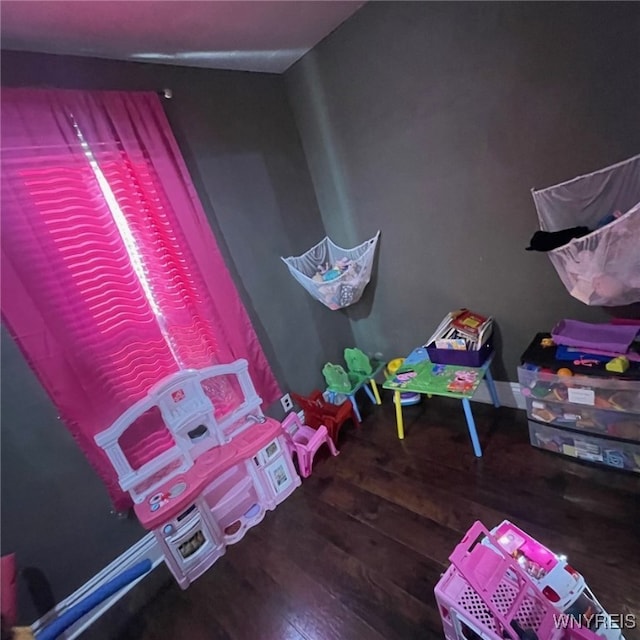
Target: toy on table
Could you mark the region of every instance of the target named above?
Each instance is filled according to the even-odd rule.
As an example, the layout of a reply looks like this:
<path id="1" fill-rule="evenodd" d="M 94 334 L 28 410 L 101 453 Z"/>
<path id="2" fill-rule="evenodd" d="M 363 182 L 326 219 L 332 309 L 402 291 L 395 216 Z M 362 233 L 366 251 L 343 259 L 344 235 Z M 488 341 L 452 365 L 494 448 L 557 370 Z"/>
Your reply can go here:
<path id="1" fill-rule="evenodd" d="M 394 375 L 399 369 L 403 365 L 405 358 L 395 358 L 387 363 L 386 370 L 385 368 L 385 373 L 387 376 Z"/>
<path id="2" fill-rule="evenodd" d="M 478 375 L 477 371 L 459 370 L 455 372 L 455 378 L 448 384 L 447 389 L 452 392 L 459 393 L 466 393 L 471 391 L 477 384 Z"/>
<path id="3" fill-rule="evenodd" d="M 404 406 L 408 406 L 418 404 L 421 400 L 421 394 L 409 392 L 402 392 L 400 395 L 400 403 Z M 385 370 L 385 374 L 387 377 L 394 376 L 403 365 L 406 360 L 403 358 L 395 358 L 388 363 Z"/>
<path id="4" fill-rule="evenodd" d="M 397 373 L 394 380 L 396 382 L 401 386 L 409 382 L 418 375 L 415 370 L 407 370 Z"/>
<path id="5" fill-rule="evenodd" d="M 602 640 L 624 640 L 620 630 L 589 589 L 582 575 L 568 565 L 566 557 L 554 553 L 510 522 L 506 520 L 489 532 L 480 522 L 475 522 L 449 557 L 451 564 L 434 589 L 446 640 Z"/>

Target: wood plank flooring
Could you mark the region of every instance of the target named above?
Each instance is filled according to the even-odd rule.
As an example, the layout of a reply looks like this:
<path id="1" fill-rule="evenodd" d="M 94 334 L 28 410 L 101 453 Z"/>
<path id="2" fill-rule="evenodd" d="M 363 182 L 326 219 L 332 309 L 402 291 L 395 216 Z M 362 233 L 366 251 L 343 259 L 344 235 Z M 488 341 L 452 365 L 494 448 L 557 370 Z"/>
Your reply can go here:
<path id="1" fill-rule="evenodd" d="M 640 477 L 594 467 L 530 447 L 524 412 L 474 403 L 474 411 L 485 456 L 480 461 L 473 457 L 460 402 L 438 398 L 405 409 L 406 439 L 397 440 L 392 406 L 388 395 L 382 407 L 363 407 L 366 417 L 359 431 L 349 424 L 342 430 L 338 458 L 318 457 L 314 472 L 295 493 L 234 547 L 184 593 L 170 581 L 118 637 L 134 640 L 399 640 L 443 638 L 433 593 L 434 586 L 448 564 L 447 557 L 466 530 L 477 518 L 490 528 L 506 517 L 556 551 L 566 554 L 610 613 L 634 613 L 640 622 Z M 625 630 L 627 640 L 640 638 L 639 630 Z"/>

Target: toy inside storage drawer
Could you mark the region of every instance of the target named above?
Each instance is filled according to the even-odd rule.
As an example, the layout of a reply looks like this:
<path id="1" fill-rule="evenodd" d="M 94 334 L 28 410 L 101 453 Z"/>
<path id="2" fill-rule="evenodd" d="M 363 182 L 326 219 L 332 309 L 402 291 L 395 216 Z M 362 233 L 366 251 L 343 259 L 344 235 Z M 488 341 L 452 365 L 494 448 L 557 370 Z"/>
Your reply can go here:
<path id="1" fill-rule="evenodd" d="M 604 437 L 592 436 L 577 432 L 529 421 L 529 432 L 531 444 L 539 448 L 593 463 L 634 472 L 640 474 L 640 444 L 625 442 Z"/>
<path id="2" fill-rule="evenodd" d="M 530 397 L 526 397 L 527 416 L 536 421 L 591 433 L 629 440 L 640 443 L 640 414 L 624 413 L 619 411 L 603 410 L 597 409 L 591 406 L 540 400 Z"/>
<path id="3" fill-rule="evenodd" d="M 559 403 L 591 407 L 607 411 L 616 411 L 633 414 L 640 415 L 640 381 L 611 378 L 603 378 L 584 376 L 562 376 L 518 367 L 518 378 L 524 397 L 548 403 Z"/>

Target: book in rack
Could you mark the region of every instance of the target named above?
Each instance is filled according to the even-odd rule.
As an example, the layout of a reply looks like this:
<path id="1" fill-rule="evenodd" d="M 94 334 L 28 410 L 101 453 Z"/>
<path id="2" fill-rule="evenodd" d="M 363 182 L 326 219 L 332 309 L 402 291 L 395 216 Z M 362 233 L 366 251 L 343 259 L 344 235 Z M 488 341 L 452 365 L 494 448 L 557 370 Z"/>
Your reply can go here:
<path id="1" fill-rule="evenodd" d="M 491 334 L 493 323 L 493 317 L 486 317 L 466 309 L 461 309 L 456 311 L 448 313 L 425 344 L 425 346 L 434 344 L 437 349 L 478 350 L 483 346 Z"/>

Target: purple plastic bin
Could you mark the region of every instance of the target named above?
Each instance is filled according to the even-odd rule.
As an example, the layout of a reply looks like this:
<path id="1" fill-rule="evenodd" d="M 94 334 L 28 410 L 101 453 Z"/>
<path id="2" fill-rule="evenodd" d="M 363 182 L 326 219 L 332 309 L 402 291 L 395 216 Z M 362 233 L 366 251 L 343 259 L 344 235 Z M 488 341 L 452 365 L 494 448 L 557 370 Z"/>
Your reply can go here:
<path id="1" fill-rule="evenodd" d="M 469 351 L 446 349 L 437 349 L 433 343 L 427 346 L 427 352 L 432 363 L 440 364 L 471 367 L 481 367 L 493 351 L 493 335 L 491 335 L 479 350 Z"/>

